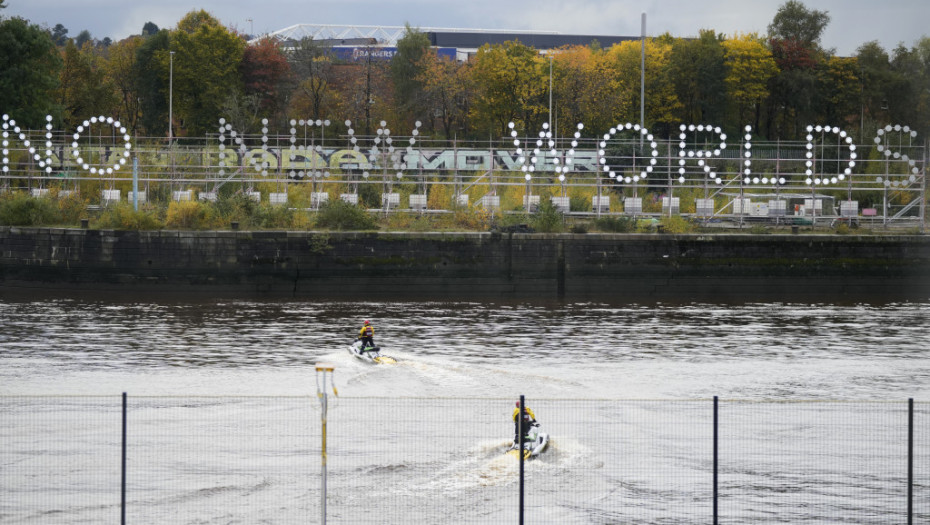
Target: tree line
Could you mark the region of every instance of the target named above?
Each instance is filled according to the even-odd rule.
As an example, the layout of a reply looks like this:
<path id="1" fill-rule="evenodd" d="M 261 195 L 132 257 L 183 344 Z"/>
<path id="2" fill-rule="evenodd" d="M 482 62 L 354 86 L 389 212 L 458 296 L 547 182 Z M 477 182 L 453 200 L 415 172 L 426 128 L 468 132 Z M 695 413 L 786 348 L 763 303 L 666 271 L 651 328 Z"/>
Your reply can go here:
<path id="1" fill-rule="evenodd" d="M 545 53 L 516 41 L 483 46 L 467 61 L 450 60 L 430 51 L 428 36 L 408 26 L 391 61 L 339 59 L 328 46 L 310 39 L 284 44 L 268 37 L 252 41 L 201 9 L 186 14 L 173 29 L 160 29 L 149 21 L 139 34 L 117 41 L 93 39 L 86 30 L 71 39 L 65 27 L 44 28 L 17 17 L 0 19 L 0 109 L 28 128 L 39 129 L 50 113 L 66 130 L 95 115 L 117 117 L 135 136 L 167 137 L 170 111 L 173 137 L 201 139 L 216 130 L 221 116 L 242 132 L 257 132 L 266 117 L 271 128 L 285 133 L 291 119 L 332 119 L 332 133 L 345 132 L 343 120 L 350 119 L 358 133 L 371 134 L 382 120 L 402 134 L 421 120 L 425 134 L 436 138 L 485 139 L 506 136 L 509 121 L 533 134 L 546 121 L 567 136 L 582 121 L 585 135 L 595 136 L 622 122 L 640 122 L 640 41 L 627 41 L 603 49 L 600 45 L 570 46 Z M 807 124 L 830 124 L 869 138 L 879 125 L 905 123 L 925 136 L 930 128 L 930 40 L 924 36 L 910 48 L 901 43 L 890 52 L 874 41 L 861 44 L 854 56 L 844 57 L 822 46 L 820 38 L 831 17 L 791 0 L 779 7 L 765 35 L 750 33 L 726 36 L 708 28 L 692 39 L 666 34 L 645 40 L 645 125 L 659 138 L 676 133 L 680 123 L 713 124 L 732 132 L 750 124 L 758 137 L 773 140 L 804 139 Z"/>

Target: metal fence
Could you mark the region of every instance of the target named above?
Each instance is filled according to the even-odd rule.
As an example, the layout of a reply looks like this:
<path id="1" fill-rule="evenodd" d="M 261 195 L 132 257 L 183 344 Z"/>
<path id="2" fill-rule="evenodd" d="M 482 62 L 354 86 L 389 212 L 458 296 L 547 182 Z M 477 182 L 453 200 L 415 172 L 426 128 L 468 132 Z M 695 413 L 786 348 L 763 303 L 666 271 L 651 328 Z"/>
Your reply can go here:
<path id="1" fill-rule="evenodd" d="M 930 519 L 930 403 L 810 401 L 527 399 L 542 427 L 551 436 L 550 449 L 525 464 L 525 515 L 527 523 L 927 523 Z M 0 405 L 0 523 L 119 523 L 124 512 L 126 523 L 321 523 L 321 406 L 316 397 L 128 397 L 124 428 L 121 397 L 1 396 Z M 513 435 L 512 398 L 328 398 L 326 523 L 517 523 L 519 508 L 518 461 L 504 453 Z"/>

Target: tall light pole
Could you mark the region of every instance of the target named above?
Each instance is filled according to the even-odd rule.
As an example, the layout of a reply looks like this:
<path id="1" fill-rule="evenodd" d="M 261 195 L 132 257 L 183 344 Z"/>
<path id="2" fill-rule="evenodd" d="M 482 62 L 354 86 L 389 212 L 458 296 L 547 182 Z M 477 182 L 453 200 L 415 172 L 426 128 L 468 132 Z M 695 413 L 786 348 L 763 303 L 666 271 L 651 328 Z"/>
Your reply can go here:
<path id="1" fill-rule="evenodd" d="M 550 64 L 549 79 L 549 129 L 552 130 L 552 93 L 552 85 L 553 79 L 552 75 L 553 67 L 553 56 L 550 49 L 549 60 Z"/>
<path id="2" fill-rule="evenodd" d="M 173 141 L 173 68 L 173 57 L 175 52 L 170 50 L 169 55 L 169 112 L 168 131 L 169 147 Z"/>
<path id="3" fill-rule="evenodd" d="M 644 80 L 645 74 L 645 50 L 646 28 L 646 13 L 642 13 L 641 44 L 641 120 L 640 124 L 641 128 L 645 128 L 644 118 L 645 96 Z M 640 134 L 640 141 L 642 147 L 643 138 Z"/>

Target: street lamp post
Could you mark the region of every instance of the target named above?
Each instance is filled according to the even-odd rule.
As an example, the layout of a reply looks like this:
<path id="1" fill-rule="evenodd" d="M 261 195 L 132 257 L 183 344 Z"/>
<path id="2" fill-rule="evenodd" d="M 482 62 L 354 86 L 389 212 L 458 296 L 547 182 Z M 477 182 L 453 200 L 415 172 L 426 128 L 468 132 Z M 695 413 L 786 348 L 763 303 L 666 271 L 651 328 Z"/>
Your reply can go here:
<path id="1" fill-rule="evenodd" d="M 552 91 L 553 83 L 553 79 L 552 75 L 553 69 L 553 55 L 550 53 L 549 58 L 550 65 L 549 70 L 549 130 L 553 129 L 552 126 L 552 99 L 553 95 Z"/>
<path id="2" fill-rule="evenodd" d="M 642 13 L 641 44 L 641 79 L 640 116 L 641 114 L 640 123 L 641 128 L 645 127 L 644 117 L 645 109 L 645 50 L 646 28 L 646 13 Z M 640 139 L 640 147 L 643 143 L 643 138 L 641 134 Z"/>
<path id="3" fill-rule="evenodd" d="M 170 50 L 169 55 L 169 108 L 168 131 L 169 146 L 171 146 L 173 139 L 173 57 L 175 52 Z"/>
<path id="4" fill-rule="evenodd" d="M 173 177 L 174 171 L 173 139 L 173 57 L 175 53 L 174 51 L 169 51 L 169 108 L 168 131 L 168 141 L 170 162 L 171 172 Z"/>

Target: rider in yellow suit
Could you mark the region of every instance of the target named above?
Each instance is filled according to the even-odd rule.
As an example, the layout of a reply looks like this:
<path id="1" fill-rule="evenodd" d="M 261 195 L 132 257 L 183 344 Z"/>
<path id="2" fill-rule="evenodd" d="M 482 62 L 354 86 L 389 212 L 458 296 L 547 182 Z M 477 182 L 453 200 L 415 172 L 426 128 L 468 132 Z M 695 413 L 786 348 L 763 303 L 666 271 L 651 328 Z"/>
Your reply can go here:
<path id="1" fill-rule="evenodd" d="M 524 435 L 525 437 L 532 425 L 536 424 L 535 415 L 533 411 L 528 407 L 524 407 L 524 414 L 523 429 Z M 518 401 L 513 412 L 512 418 L 514 422 L 514 444 L 518 443 L 519 429 L 520 402 Z"/>
<path id="2" fill-rule="evenodd" d="M 365 320 L 362 328 L 360 329 L 358 338 L 362 341 L 361 349 L 363 350 L 368 347 L 374 347 L 375 345 L 373 339 L 374 329 L 369 320 Z"/>

